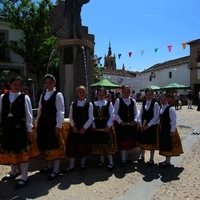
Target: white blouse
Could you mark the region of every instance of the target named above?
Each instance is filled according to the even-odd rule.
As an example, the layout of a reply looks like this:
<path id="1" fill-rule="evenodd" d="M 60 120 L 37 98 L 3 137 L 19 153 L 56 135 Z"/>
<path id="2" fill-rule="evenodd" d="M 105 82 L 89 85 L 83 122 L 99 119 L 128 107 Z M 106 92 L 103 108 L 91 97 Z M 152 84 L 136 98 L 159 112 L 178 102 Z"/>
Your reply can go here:
<path id="1" fill-rule="evenodd" d="M 33 124 L 33 120 L 32 107 L 30 99 L 28 95 L 25 95 L 25 105 L 24 103 L 25 108 L 26 124 L 27 132 L 31 132 L 32 130 Z M 21 92 L 15 93 L 14 93 L 10 91 L 9 94 L 9 99 L 10 103 L 13 103 L 17 97 L 21 94 Z M 3 93 L 0 98 L 0 121 L 2 121 L 1 117 L 2 111 L 2 99 L 4 95 Z"/>
<path id="2" fill-rule="evenodd" d="M 114 108 L 112 104 L 112 102 L 110 102 L 109 109 L 109 116 L 110 116 L 107 122 L 107 126 L 111 127 L 113 125 L 114 115 Z M 95 102 L 95 105 L 100 107 L 105 106 L 106 106 L 108 101 L 105 100 L 101 101 L 99 100 Z M 93 121 L 93 128 L 95 128 L 95 124 Z"/>
<path id="3" fill-rule="evenodd" d="M 118 116 L 119 108 L 120 100 L 121 99 L 117 98 L 114 106 L 115 118 L 115 120 L 119 123 L 123 122 L 122 121 L 119 115 Z M 133 111 L 134 115 L 133 117 L 133 121 L 137 121 L 138 116 L 138 112 L 136 102 L 134 99 L 132 99 L 134 103 Z M 131 103 L 131 99 L 130 97 L 127 99 L 122 98 L 124 102 L 126 105 L 130 105 Z"/>
<path id="4" fill-rule="evenodd" d="M 57 112 L 56 115 L 56 127 L 61 128 L 63 123 L 64 123 L 64 117 L 65 109 L 64 102 L 64 98 L 62 93 L 58 92 L 56 96 L 56 100 L 55 103 Z M 55 88 L 51 91 L 49 91 L 47 90 L 44 97 L 44 100 L 47 101 L 52 95 L 56 90 L 56 88 Z M 37 120 L 38 120 L 41 114 L 42 104 L 41 105 L 42 96 L 42 94 L 40 97 L 38 111 L 37 116 Z"/>
<path id="5" fill-rule="evenodd" d="M 177 117 L 176 112 L 174 108 L 175 107 L 170 107 L 169 112 L 169 116 L 170 120 L 171 130 L 169 131 L 174 132 L 175 131 L 176 125 L 176 121 Z M 167 105 L 162 105 L 160 110 L 160 114 L 164 114 L 163 113 L 165 110 L 169 105 L 170 104 L 165 104 Z"/>
<path id="6" fill-rule="evenodd" d="M 88 115 L 89 118 L 88 119 L 84 125 L 83 128 L 88 129 L 88 127 L 92 124 L 93 120 L 93 106 L 91 102 L 89 102 L 89 106 Z M 69 116 L 69 120 L 72 127 L 75 125 L 73 118 L 73 103 L 75 102 L 72 102 L 70 107 Z M 77 106 L 82 107 L 85 105 L 86 99 L 82 101 L 78 100 L 77 105 Z"/>

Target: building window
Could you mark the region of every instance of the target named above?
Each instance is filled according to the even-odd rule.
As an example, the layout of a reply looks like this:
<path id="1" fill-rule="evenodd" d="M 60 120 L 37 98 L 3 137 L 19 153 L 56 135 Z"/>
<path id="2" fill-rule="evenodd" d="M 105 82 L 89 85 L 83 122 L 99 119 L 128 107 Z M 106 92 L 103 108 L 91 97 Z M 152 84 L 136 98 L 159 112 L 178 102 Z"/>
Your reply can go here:
<path id="1" fill-rule="evenodd" d="M 152 81 L 152 77 L 150 75 L 149 77 L 149 81 Z"/>
<path id="2" fill-rule="evenodd" d="M 169 72 L 169 78 L 172 78 L 172 72 Z"/>
<path id="3" fill-rule="evenodd" d="M 111 65 L 113 65 L 113 60 L 111 60 Z"/>
<path id="4" fill-rule="evenodd" d="M 9 48 L 5 47 L 0 47 L 0 61 L 1 61 L 5 62 L 10 61 L 10 52 Z M 8 41 L 8 31 L 6 30 L 1 30 L 0 28 L 0 43 L 1 45 L 4 41 Z"/>
<path id="5" fill-rule="evenodd" d="M 4 47 L 0 47 L 0 60 L 5 60 L 6 52 L 6 48 Z M 2 42 L 5 41 L 5 33 L 0 32 L 0 44 L 4 43 Z"/>

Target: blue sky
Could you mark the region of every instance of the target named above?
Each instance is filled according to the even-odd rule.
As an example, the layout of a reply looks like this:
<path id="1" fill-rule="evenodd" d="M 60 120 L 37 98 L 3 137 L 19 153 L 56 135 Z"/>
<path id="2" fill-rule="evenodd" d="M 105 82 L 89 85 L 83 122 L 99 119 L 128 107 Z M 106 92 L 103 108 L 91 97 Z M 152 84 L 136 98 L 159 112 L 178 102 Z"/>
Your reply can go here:
<path id="1" fill-rule="evenodd" d="M 90 2 L 82 7 L 81 18 L 82 16 L 82 25 L 88 26 L 90 34 L 95 34 L 95 53 L 98 57 L 102 57 L 101 64 L 104 64 L 104 56 L 108 53 L 109 40 L 111 43 L 112 53 L 116 55 L 117 68 L 121 69 L 124 63 L 126 70 L 137 71 L 142 71 L 150 67 L 155 64 L 164 62 L 173 59 L 189 55 L 190 49 L 188 45 L 184 50 L 181 44 L 189 41 L 200 38 L 200 23 L 199 0 L 119 0 L 90 0 Z M 172 44 L 172 49 L 170 53 L 168 50 L 168 46 Z M 133 52 L 130 58 L 129 56 L 129 52 Z M 155 54 L 155 48 L 159 49 Z M 122 54 L 119 60 L 118 54 Z M 142 49 L 144 51 L 143 56 L 141 53 Z"/>

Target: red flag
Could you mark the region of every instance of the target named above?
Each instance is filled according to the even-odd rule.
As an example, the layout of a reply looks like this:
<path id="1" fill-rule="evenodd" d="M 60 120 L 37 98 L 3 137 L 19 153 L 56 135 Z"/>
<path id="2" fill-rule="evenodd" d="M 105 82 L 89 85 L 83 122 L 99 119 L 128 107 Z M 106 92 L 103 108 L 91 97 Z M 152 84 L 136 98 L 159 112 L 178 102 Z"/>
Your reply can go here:
<path id="1" fill-rule="evenodd" d="M 169 51 L 170 53 L 172 49 L 172 45 L 170 45 L 167 47 Z"/>

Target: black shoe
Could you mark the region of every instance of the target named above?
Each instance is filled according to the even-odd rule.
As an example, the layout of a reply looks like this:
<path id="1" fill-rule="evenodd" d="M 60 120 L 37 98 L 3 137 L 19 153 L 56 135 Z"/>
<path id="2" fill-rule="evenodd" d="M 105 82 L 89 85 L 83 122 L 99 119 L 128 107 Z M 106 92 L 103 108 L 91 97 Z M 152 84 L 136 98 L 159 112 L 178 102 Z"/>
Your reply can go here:
<path id="1" fill-rule="evenodd" d="M 80 167 L 83 172 L 84 170 L 85 172 L 86 168 L 85 164 L 81 164 L 81 165 Z"/>
<path id="2" fill-rule="evenodd" d="M 150 166 L 154 166 L 154 162 L 155 161 L 151 160 L 147 162 L 147 165 Z"/>
<path id="3" fill-rule="evenodd" d="M 56 173 L 53 171 L 49 176 L 47 179 L 48 180 L 53 180 L 57 178 L 59 174 L 59 173 L 60 172 Z"/>
<path id="4" fill-rule="evenodd" d="M 14 175 L 13 176 L 10 172 L 9 174 L 1 179 L 3 181 L 10 180 L 14 179 L 18 177 L 18 173 L 17 173 Z"/>
<path id="5" fill-rule="evenodd" d="M 107 171 L 113 171 L 114 167 L 114 165 L 110 164 L 108 164 L 107 169 Z"/>
<path id="6" fill-rule="evenodd" d="M 127 164 L 126 160 L 122 160 L 121 163 L 122 166 L 125 166 Z"/>
<path id="7" fill-rule="evenodd" d="M 132 163 L 132 160 L 128 158 L 126 158 L 126 163 Z"/>
<path id="8" fill-rule="evenodd" d="M 102 168 L 104 166 L 104 162 L 100 162 L 99 164 L 98 162 L 97 168 Z"/>
<path id="9" fill-rule="evenodd" d="M 21 179 L 20 181 L 23 183 L 21 184 L 20 185 L 19 181 L 17 185 L 15 185 L 15 189 L 19 189 L 24 187 L 25 186 L 29 183 L 29 180 L 28 179 L 25 181 Z"/>
<path id="10" fill-rule="evenodd" d="M 157 165 L 160 167 L 171 167 L 171 163 L 167 163 L 166 161 L 162 162 L 161 162 Z"/>
<path id="11" fill-rule="evenodd" d="M 40 170 L 40 173 L 43 174 L 47 173 L 52 172 L 53 168 L 49 168 L 47 167 L 45 168 Z"/>
<path id="12" fill-rule="evenodd" d="M 75 170 L 75 167 L 72 168 L 68 167 L 61 172 L 63 173 L 68 173 Z"/>
<path id="13" fill-rule="evenodd" d="M 144 158 L 145 157 L 139 157 L 138 162 L 140 163 L 145 161 Z"/>

